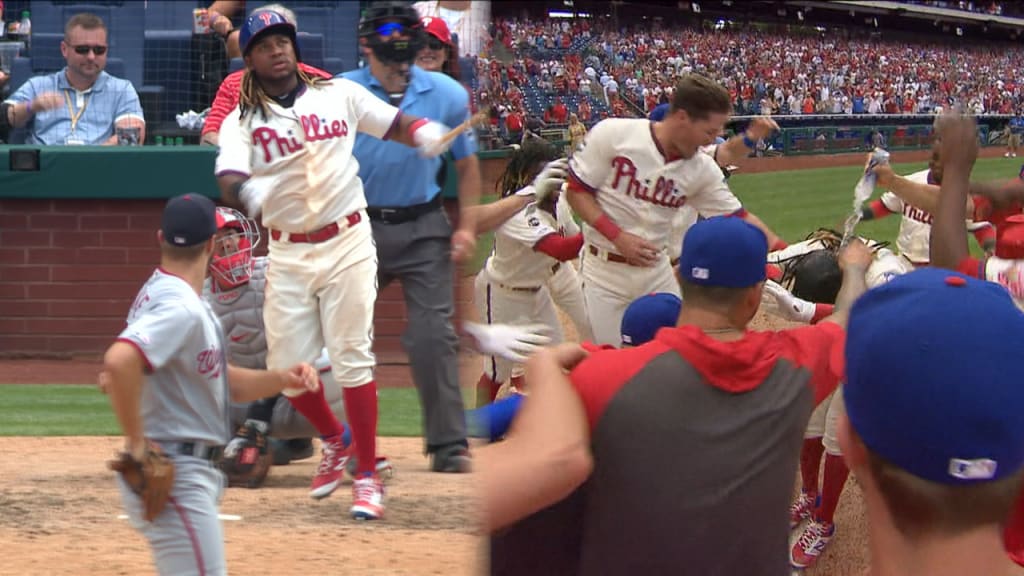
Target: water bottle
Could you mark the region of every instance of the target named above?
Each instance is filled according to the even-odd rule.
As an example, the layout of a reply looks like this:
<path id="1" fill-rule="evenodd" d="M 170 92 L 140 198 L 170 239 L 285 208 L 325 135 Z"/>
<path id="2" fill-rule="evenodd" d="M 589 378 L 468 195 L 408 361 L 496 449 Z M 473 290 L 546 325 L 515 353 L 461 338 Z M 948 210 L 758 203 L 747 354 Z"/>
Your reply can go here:
<path id="1" fill-rule="evenodd" d="M 164 146 L 164 140 L 163 136 L 159 135 L 158 134 L 155 138 L 155 146 Z"/>
<path id="2" fill-rule="evenodd" d="M 184 141 L 183 137 L 179 136 L 175 138 L 175 146 L 184 146 Z"/>
<path id="3" fill-rule="evenodd" d="M 20 23 L 18 27 L 18 33 L 23 36 L 28 37 L 31 33 L 31 26 L 30 13 L 27 9 L 21 13 L 21 19 Z M 27 44 L 27 37 L 26 42 Z"/>

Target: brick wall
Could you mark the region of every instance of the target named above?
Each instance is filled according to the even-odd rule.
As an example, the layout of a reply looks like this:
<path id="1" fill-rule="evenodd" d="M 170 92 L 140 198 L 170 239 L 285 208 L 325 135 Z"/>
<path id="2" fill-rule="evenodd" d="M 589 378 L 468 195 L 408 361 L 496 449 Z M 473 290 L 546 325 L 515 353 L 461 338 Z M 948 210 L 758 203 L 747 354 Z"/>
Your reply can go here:
<path id="1" fill-rule="evenodd" d="M 89 356 L 101 353 L 121 329 L 132 298 L 160 260 L 155 237 L 164 200 L 62 200 L 0 199 L 0 356 Z M 399 339 L 405 324 L 405 308 L 400 288 L 395 283 L 380 293 L 376 308 L 376 350 L 382 363 L 404 362 Z M 504 165 L 502 160 L 483 161 L 484 191 L 493 190 L 494 182 Z M 459 290 L 457 298 L 465 301 L 471 295 Z"/>

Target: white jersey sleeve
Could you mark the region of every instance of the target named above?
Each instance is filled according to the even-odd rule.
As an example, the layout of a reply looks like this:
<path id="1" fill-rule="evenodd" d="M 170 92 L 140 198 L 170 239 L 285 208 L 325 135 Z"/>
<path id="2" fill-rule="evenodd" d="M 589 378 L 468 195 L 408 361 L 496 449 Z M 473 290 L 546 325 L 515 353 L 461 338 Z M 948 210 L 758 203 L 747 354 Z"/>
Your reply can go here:
<path id="1" fill-rule="evenodd" d="M 192 319 L 188 309 L 182 301 L 165 294 L 150 294 L 141 292 L 128 318 L 128 325 L 119 335 L 118 340 L 127 341 L 134 345 L 142 354 L 149 370 L 155 371 L 161 368 L 179 352 L 191 334 Z"/>
<path id="2" fill-rule="evenodd" d="M 1003 286 L 1009 293 L 1014 302 L 1020 310 L 1024 311 L 1024 260 L 1011 260 L 995 257 L 988 257 L 984 264 L 985 279 Z"/>
<path id="3" fill-rule="evenodd" d="M 531 203 L 517 213 L 500 227 L 496 232 L 500 236 L 526 245 L 532 248 L 535 244 L 550 234 L 556 234 L 557 230 L 550 225 L 547 218 L 540 214 L 536 203 Z"/>
<path id="4" fill-rule="evenodd" d="M 240 124 L 240 109 L 236 106 L 234 110 L 224 119 L 219 132 L 218 151 L 216 161 L 215 172 L 218 176 L 227 173 L 235 173 L 247 176 L 251 175 L 251 161 L 252 149 L 251 134 L 249 130 L 244 130 Z"/>
<path id="5" fill-rule="evenodd" d="M 701 216 L 710 217 L 732 214 L 742 209 L 742 205 L 728 186 L 724 175 L 712 157 L 699 151 L 697 155 L 701 161 L 698 165 L 701 173 L 697 188 L 689 198 L 689 205 L 695 209 Z"/>
<path id="6" fill-rule="evenodd" d="M 603 185 L 611 173 L 612 167 L 609 156 L 612 150 L 611 144 L 616 136 L 613 129 L 614 125 L 607 120 L 603 120 L 592 127 L 583 140 L 578 150 L 574 152 L 569 162 L 569 169 L 571 176 L 588 190 L 594 192 Z"/>
<path id="7" fill-rule="evenodd" d="M 896 214 L 900 214 L 903 212 L 904 204 L 903 200 L 894 193 L 890 191 L 885 191 L 880 198 L 883 205 L 891 212 Z"/>
<path id="8" fill-rule="evenodd" d="M 337 78 L 332 81 L 337 89 L 343 91 L 347 96 L 351 117 L 357 119 L 357 130 L 380 139 L 384 138 L 393 125 L 398 119 L 399 109 L 378 98 L 363 86 L 353 81 L 343 78 Z"/>

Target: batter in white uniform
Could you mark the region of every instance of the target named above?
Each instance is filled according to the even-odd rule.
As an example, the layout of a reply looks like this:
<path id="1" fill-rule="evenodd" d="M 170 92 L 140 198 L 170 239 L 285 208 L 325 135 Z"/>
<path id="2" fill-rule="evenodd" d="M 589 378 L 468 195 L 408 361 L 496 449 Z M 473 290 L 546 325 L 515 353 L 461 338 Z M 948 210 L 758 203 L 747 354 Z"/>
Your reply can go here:
<path id="1" fill-rule="evenodd" d="M 242 81 L 239 107 L 226 118 L 220 131 L 216 172 L 225 203 L 244 206 L 251 217 L 261 216 L 271 235 L 264 312 L 268 349 L 267 366 L 272 368 L 315 359 L 326 344 L 335 381 L 342 389 L 359 466 L 353 488 L 352 516 L 357 519 L 380 519 L 384 510 L 384 486 L 374 470 L 376 458 L 377 394 L 373 373 L 373 307 L 376 296 L 377 261 L 358 164 L 351 154 L 357 131 L 416 147 L 426 156 L 438 156 L 448 147 L 441 138 L 447 130 L 439 124 L 403 114 L 356 83 L 343 79 L 313 80 L 298 69 L 294 26 L 277 12 L 258 10 L 247 19 L 239 39 L 248 70 Z M 324 456 L 311 487 L 312 498 L 324 498 L 336 490 L 353 445 L 344 442 L 341 426 L 321 393 L 291 396 L 292 405 L 314 425 L 324 439 Z"/>

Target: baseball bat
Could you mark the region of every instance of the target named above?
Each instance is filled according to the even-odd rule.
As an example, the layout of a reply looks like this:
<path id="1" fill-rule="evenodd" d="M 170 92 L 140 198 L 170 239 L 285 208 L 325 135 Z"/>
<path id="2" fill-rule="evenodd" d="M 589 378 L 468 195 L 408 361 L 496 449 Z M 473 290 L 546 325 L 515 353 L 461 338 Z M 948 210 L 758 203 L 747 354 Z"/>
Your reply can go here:
<path id="1" fill-rule="evenodd" d="M 480 123 L 489 119 L 489 110 L 485 108 L 454 128 L 442 137 L 439 141 L 439 145 L 447 145 L 462 133 Z"/>

